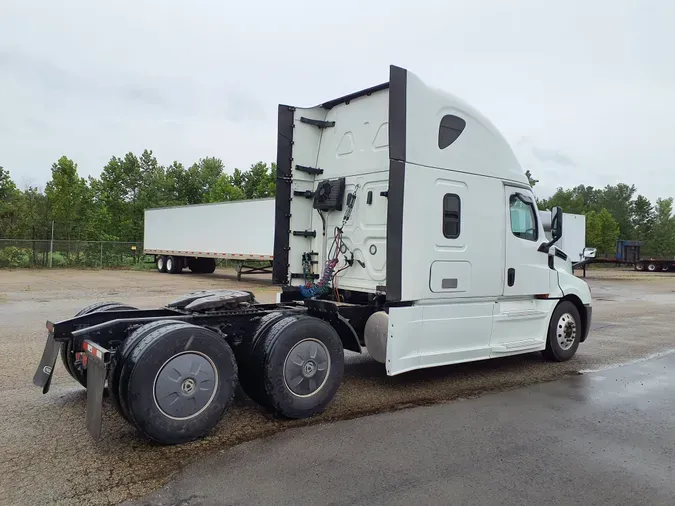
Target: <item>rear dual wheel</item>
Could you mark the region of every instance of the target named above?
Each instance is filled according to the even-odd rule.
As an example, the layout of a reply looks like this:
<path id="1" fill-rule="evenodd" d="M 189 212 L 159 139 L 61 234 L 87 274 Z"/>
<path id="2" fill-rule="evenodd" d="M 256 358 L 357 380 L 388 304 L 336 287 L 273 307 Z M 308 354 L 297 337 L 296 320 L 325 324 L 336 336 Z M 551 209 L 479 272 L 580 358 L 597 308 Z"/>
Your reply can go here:
<path id="1" fill-rule="evenodd" d="M 115 362 L 110 372 L 109 381 L 112 397 L 120 413 L 148 438 L 164 444 L 179 444 L 201 437 L 217 424 L 232 401 L 237 384 L 237 365 L 231 348 L 221 336 L 203 327 L 168 320 L 154 322 L 138 328 L 115 353 Z"/>
<path id="2" fill-rule="evenodd" d="M 156 257 L 156 264 L 157 270 L 161 273 L 165 273 L 167 272 L 166 261 L 166 256 L 162 255 L 160 255 Z"/>
<path id="3" fill-rule="evenodd" d="M 192 273 L 214 273 L 216 266 L 216 260 L 213 258 L 189 258 L 188 261 L 188 267 Z"/>
<path id="4" fill-rule="evenodd" d="M 183 261 L 182 257 L 172 256 L 167 256 L 166 259 L 166 272 L 173 274 L 177 274 L 182 272 L 183 268 Z"/>
<path id="5" fill-rule="evenodd" d="M 66 369 L 73 378 L 86 388 L 87 384 L 87 377 L 86 370 L 82 369 L 76 360 L 75 350 L 73 344 L 73 340 L 61 343 L 60 353 L 63 364 Z M 136 310 L 137 308 L 124 304 L 113 302 L 97 302 L 86 307 L 79 311 L 75 316 L 82 316 L 90 313 L 123 310 Z M 85 328 L 85 325 L 80 328 Z"/>
<path id="6" fill-rule="evenodd" d="M 313 416 L 324 411 L 333 398 L 341 383 L 344 369 L 344 352 L 342 343 L 337 333 L 330 324 L 317 318 L 304 315 L 296 315 L 274 318 L 270 316 L 270 320 L 262 323 L 254 341 L 254 346 L 241 380 L 242 389 L 257 403 L 287 418 L 305 418 Z"/>

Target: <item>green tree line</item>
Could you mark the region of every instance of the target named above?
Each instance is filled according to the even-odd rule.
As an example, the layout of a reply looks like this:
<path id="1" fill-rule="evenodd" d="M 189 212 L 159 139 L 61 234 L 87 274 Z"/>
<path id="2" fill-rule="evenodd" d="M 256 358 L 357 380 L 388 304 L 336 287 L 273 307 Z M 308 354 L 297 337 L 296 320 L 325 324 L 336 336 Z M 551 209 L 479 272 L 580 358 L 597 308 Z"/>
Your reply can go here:
<path id="1" fill-rule="evenodd" d="M 644 241 L 640 255 L 670 258 L 675 257 L 675 217 L 673 213 L 673 198 L 659 198 L 653 204 L 645 196 L 638 194 L 635 186 L 621 183 L 615 185 L 608 185 L 603 188 L 581 185 L 565 189 L 560 186 L 550 198 L 538 200 L 538 209 L 550 209 L 558 205 L 567 213 L 586 215 L 586 246 L 596 247 L 601 255 L 611 257 L 615 255 L 617 239 Z M 533 188 L 537 182 L 527 170 L 526 174 Z"/>
<path id="2" fill-rule="evenodd" d="M 51 179 L 42 190 L 36 187 L 18 189 L 7 170 L 0 166 L 0 238 L 36 240 L 50 239 L 53 220 L 55 240 L 78 241 L 142 241 L 144 210 L 149 208 L 269 197 L 274 195 L 276 180 L 276 164 L 256 163 L 246 170 L 234 169 L 233 173 L 226 173 L 222 160 L 211 157 L 200 159 L 188 167 L 176 161 L 167 166 L 161 165 L 151 150 L 146 150 L 138 156 L 130 152 L 121 157 L 113 156 L 104 167 L 99 177 L 80 177 L 76 163 L 64 155 L 51 166 Z"/>
<path id="3" fill-rule="evenodd" d="M 150 150 L 145 150 L 138 156 L 131 152 L 119 157 L 113 155 L 98 176 L 85 178 L 79 175 L 76 162 L 64 156 L 51 165 L 51 180 L 42 189 L 30 186 L 21 190 L 12 180 L 9 171 L 0 166 L 0 239 L 44 240 L 50 238 L 52 221 L 54 224 L 54 239 L 64 241 L 110 241 L 139 242 L 143 240 L 143 220 L 145 208 L 217 202 L 233 200 L 274 197 L 276 178 L 276 164 L 256 163 L 245 170 L 236 169 L 231 173 L 226 172 L 222 160 L 211 157 L 200 159 L 188 167 L 176 161 L 167 166 L 161 165 Z M 586 245 L 598 248 L 600 255 L 613 256 L 617 238 L 644 241 L 644 255 L 675 257 L 675 218 L 673 214 L 673 198 L 659 199 L 653 204 L 645 196 L 637 194 L 636 186 L 620 183 L 602 188 L 580 185 L 570 188 L 559 188 L 550 198 L 538 200 L 539 210 L 560 206 L 567 213 L 584 214 L 586 218 Z M 538 182 L 528 170 L 526 174 L 533 188 Z"/>

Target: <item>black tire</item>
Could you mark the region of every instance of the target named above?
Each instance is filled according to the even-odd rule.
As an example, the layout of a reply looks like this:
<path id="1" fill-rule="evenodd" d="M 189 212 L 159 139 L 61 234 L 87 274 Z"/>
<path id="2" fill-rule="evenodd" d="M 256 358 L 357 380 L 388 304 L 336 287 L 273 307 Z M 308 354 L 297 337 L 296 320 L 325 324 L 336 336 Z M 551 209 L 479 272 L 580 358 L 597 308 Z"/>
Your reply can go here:
<path id="1" fill-rule="evenodd" d="M 644 264 L 641 262 L 637 262 L 635 265 L 635 270 L 638 271 L 643 271 L 644 269 Z"/>
<path id="2" fill-rule="evenodd" d="M 177 274 L 183 271 L 183 267 L 182 258 L 175 256 L 168 256 L 166 262 L 167 272 L 171 274 Z"/>
<path id="3" fill-rule="evenodd" d="M 323 412 L 336 393 L 341 383 L 344 371 L 344 349 L 338 334 L 329 323 L 317 318 L 303 315 L 284 319 L 276 323 L 266 334 L 261 344 L 261 350 L 265 357 L 263 372 L 264 386 L 270 407 L 280 415 L 289 418 L 307 418 Z"/>
<path id="4" fill-rule="evenodd" d="M 214 272 L 216 268 L 216 260 L 212 258 L 204 258 L 200 259 L 202 262 L 201 272 L 203 273 L 210 274 Z"/>
<path id="5" fill-rule="evenodd" d="M 287 320 L 290 323 L 296 320 L 296 316 L 287 316 L 278 312 L 273 312 L 262 317 L 258 326 L 251 339 L 251 347 L 247 350 L 241 346 L 237 347 L 239 354 L 238 359 L 238 363 L 242 365 L 239 369 L 239 382 L 242 389 L 249 398 L 261 406 L 267 408 L 271 407 L 264 385 L 264 374 L 265 360 L 266 356 L 262 346 L 263 341 L 270 330 L 275 324 L 283 320 Z"/>
<path id="6" fill-rule="evenodd" d="M 192 259 L 188 259 L 188 266 L 191 272 L 196 273 L 205 273 L 209 274 L 214 272 L 216 267 L 216 260 L 212 258 L 194 258 Z"/>
<path id="7" fill-rule="evenodd" d="M 215 427 L 232 401 L 235 393 L 237 380 L 237 366 L 233 351 L 223 338 L 210 330 L 190 324 L 182 324 L 158 328 L 142 337 L 124 362 L 130 371 L 124 385 L 120 382 L 120 394 L 124 386 L 129 419 L 146 437 L 163 444 L 180 444 L 199 438 Z"/>
<path id="8" fill-rule="evenodd" d="M 167 272 L 166 263 L 166 256 L 162 255 L 158 255 L 156 259 L 156 264 L 157 270 L 161 273 L 165 273 Z"/>
<path id="9" fill-rule="evenodd" d="M 159 320 L 143 325 L 132 332 L 129 336 L 116 350 L 112 357 L 108 378 L 108 384 L 112 400 L 119 413 L 129 422 L 128 408 L 126 400 L 129 368 L 126 365 L 126 360 L 129 355 L 144 336 L 157 329 L 171 325 L 186 325 L 185 323 L 172 320 Z"/>
<path id="10" fill-rule="evenodd" d="M 66 369 L 73 378 L 86 388 L 87 378 L 86 372 L 80 369 L 75 366 L 75 352 L 73 348 L 73 340 L 61 343 L 60 353 L 63 364 Z M 129 310 L 134 310 L 138 308 L 115 302 L 97 302 L 85 307 L 78 312 L 75 317 L 96 312 L 124 309 Z"/>
<path id="11" fill-rule="evenodd" d="M 575 354 L 579 345 L 581 336 L 583 332 L 583 328 L 578 309 L 571 301 L 562 301 L 557 306 L 552 315 L 549 325 L 546 348 L 544 352 L 545 356 L 552 360 L 560 362 L 566 361 L 572 358 Z M 567 342 L 564 346 L 560 343 L 559 339 Z"/>
<path id="12" fill-rule="evenodd" d="M 191 272 L 194 273 L 201 273 L 203 268 L 199 258 L 189 258 L 187 261 L 187 265 Z"/>
<path id="13" fill-rule="evenodd" d="M 654 272 L 657 270 L 657 266 L 655 263 L 651 262 L 647 265 L 647 270 L 650 272 Z"/>

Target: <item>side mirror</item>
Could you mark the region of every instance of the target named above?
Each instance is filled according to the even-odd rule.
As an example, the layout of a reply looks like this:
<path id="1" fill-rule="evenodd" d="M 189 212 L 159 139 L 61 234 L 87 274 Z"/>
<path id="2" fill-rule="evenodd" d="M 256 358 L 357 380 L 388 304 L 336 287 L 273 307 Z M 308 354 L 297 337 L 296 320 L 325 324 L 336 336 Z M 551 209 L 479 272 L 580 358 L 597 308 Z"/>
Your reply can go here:
<path id="1" fill-rule="evenodd" d="M 583 249 L 583 258 L 586 259 L 591 258 L 595 258 L 597 253 L 597 249 L 588 247 Z"/>
<path id="2" fill-rule="evenodd" d="M 556 241 L 562 237 L 563 231 L 563 211 L 561 207 L 554 207 L 551 212 L 551 235 L 553 240 Z"/>

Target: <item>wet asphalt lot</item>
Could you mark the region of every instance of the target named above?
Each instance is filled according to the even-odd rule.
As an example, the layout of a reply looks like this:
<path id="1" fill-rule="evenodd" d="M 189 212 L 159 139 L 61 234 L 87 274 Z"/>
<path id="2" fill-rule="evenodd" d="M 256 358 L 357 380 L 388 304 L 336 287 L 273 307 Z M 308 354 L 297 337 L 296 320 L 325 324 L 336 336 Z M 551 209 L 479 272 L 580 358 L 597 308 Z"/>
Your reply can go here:
<path id="1" fill-rule="evenodd" d="M 119 300 L 141 307 L 156 307 L 187 291 L 213 287 L 239 287 L 255 290 L 260 301 L 274 301 L 275 288 L 253 276 L 238 285 L 226 272 L 208 276 L 185 275 L 173 276 L 149 272 L 113 271 L 0 271 L 0 491 L 0 504 L 113 504 L 145 495 L 166 484 L 173 475 L 188 464 L 242 442 L 268 436 L 288 428 L 352 418 L 373 413 L 476 396 L 596 370 L 664 353 L 675 348 L 675 275 L 619 272 L 588 273 L 594 297 L 594 320 L 589 340 L 583 344 L 573 360 L 563 364 L 546 363 L 538 354 L 419 371 L 388 379 L 382 366 L 367 357 L 348 354 L 345 380 L 330 408 L 317 419 L 292 422 L 274 419 L 246 399 L 238 401 L 212 434 L 202 440 L 181 446 L 163 447 L 147 442 L 105 402 L 103 437 L 97 444 L 91 441 L 84 425 L 85 391 L 69 377 L 58 362 L 51 391 L 44 397 L 31 381 L 45 341 L 44 320 L 68 318 L 92 301 Z"/>

